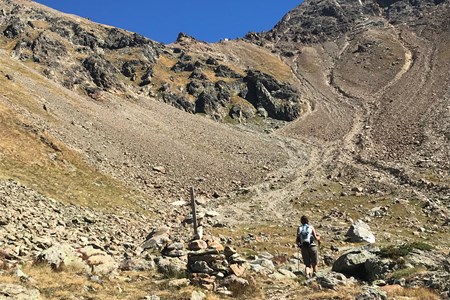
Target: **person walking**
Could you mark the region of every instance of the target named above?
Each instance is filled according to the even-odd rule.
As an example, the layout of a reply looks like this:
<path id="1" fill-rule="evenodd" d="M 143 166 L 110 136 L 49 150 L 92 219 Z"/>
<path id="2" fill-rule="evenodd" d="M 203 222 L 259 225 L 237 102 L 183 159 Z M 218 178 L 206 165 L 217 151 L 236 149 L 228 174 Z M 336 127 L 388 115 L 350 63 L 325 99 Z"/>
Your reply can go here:
<path id="1" fill-rule="evenodd" d="M 318 245 L 320 242 L 320 235 L 316 231 L 313 226 L 309 225 L 309 220 L 307 216 L 303 215 L 301 218 L 301 223 L 297 230 L 297 234 L 296 243 L 300 249 L 303 261 L 305 265 L 305 274 L 307 278 L 309 278 L 318 271 Z"/>

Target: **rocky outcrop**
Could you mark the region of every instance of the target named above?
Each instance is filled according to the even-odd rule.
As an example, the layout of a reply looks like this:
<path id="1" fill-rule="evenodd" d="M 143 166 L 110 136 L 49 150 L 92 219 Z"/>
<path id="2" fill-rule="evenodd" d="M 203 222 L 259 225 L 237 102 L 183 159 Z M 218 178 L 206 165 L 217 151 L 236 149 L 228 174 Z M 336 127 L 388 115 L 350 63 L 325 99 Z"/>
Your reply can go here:
<path id="1" fill-rule="evenodd" d="M 130 65 L 122 67 L 127 61 L 126 54 L 134 51 L 138 53 L 131 64 L 142 67 L 144 71 L 137 85 L 143 86 L 149 84 L 152 72 L 152 67 L 157 61 L 163 46 L 138 34 L 119 29 L 96 25 L 94 30 L 88 29 L 83 25 L 69 19 L 58 17 L 52 13 L 35 7 L 31 8 L 21 5 L 5 6 L 5 16 L 0 19 L 0 25 L 5 28 L 2 32 L 3 36 L 16 42 L 12 55 L 23 61 L 30 60 L 45 67 L 42 72 L 48 77 L 62 84 L 67 88 L 73 89 L 80 85 L 82 90 L 94 85 L 111 92 L 123 92 L 124 86 L 131 84 L 118 76 L 120 69 L 132 80 L 135 71 Z M 28 22 L 22 22 L 24 18 Z M 13 9 L 15 13 L 10 13 Z"/>
<path id="2" fill-rule="evenodd" d="M 390 23 L 395 24 L 406 23 L 412 26 L 420 26 L 422 16 L 438 10 L 442 0 L 437 1 L 423 0 L 417 1 L 399 0 L 359 1 L 340 0 L 336 1 L 330 0 L 320 1 L 310 0 L 304 2 L 296 8 L 291 11 L 270 31 L 262 34 L 254 33 L 247 34 L 246 38 L 259 45 L 263 45 L 265 40 L 276 42 L 280 42 L 286 45 L 286 42 L 303 43 L 316 43 L 337 40 L 350 31 L 364 25 L 369 25 L 375 28 L 379 28 L 383 27 L 383 18 L 386 18 Z M 446 26 L 439 19 L 430 21 L 438 31 L 442 30 Z"/>
<path id="3" fill-rule="evenodd" d="M 203 77 L 196 67 L 189 67 L 180 61 L 173 67 L 178 71 L 193 71 L 190 77 L 191 81 L 186 85 L 186 92 L 197 99 L 191 101 L 181 93 L 174 93 L 168 84 L 163 85 L 159 90 L 162 94 L 163 101 L 190 112 L 201 113 L 207 114 L 217 120 L 222 120 L 224 117 L 229 116 L 238 120 L 244 120 L 249 119 L 257 115 L 256 111 L 261 111 L 258 115 L 284 121 L 293 121 L 301 115 L 301 102 L 298 92 L 291 85 L 279 81 L 272 76 L 255 70 L 247 70 L 247 74 L 244 78 L 227 67 L 220 65 L 214 69 L 218 77 L 225 77 L 233 79 L 232 81 L 226 81 L 220 80 L 214 83 Z M 240 99 L 238 103 L 236 99 Z"/>
<path id="4" fill-rule="evenodd" d="M 119 90 L 119 91 L 124 89 L 121 83 L 117 78 L 116 75 L 118 71 L 113 65 L 104 59 L 98 56 L 91 56 L 83 61 L 83 66 L 87 71 L 91 77 L 94 84 L 98 86 L 107 90 Z"/>
<path id="5" fill-rule="evenodd" d="M 349 250 L 341 255 L 333 264 L 332 271 L 343 274 L 347 277 L 352 277 L 379 285 L 394 284 L 399 284 L 406 287 L 414 288 L 420 286 L 424 286 L 437 291 L 446 299 L 450 296 L 450 285 L 447 283 L 450 277 L 450 257 L 436 251 L 426 250 L 420 250 L 413 247 L 421 247 L 419 243 L 410 245 L 400 245 L 396 247 L 389 247 L 381 250 L 373 246 L 357 248 Z M 362 294 L 360 299 L 364 299 L 370 295 L 375 298 L 366 298 L 368 299 L 384 299 L 377 290 L 373 291 L 369 290 Z M 325 284 L 334 281 L 332 280 L 325 280 Z M 402 278 L 399 274 L 407 274 Z"/>
<path id="6" fill-rule="evenodd" d="M 267 112 L 269 117 L 280 120 L 291 121 L 299 117 L 301 113 L 300 100 L 298 92 L 288 85 L 280 82 L 270 75 L 262 73 L 258 71 L 248 71 L 247 75 L 244 79 L 244 82 L 246 82 L 248 91 L 244 98 L 246 99 L 256 107 L 254 108 L 264 108 Z"/>
<path id="7" fill-rule="evenodd" d="M 270 41 L 278 41 L 278 40 L 309 43 L 315 43 L 338 38 L 352 27 L 356 21 L 361 20 L 367 15 L 374 16 L 379 15 L 381 10 L 378 5 L 371 1 L 367 1 L 357 2 L 344 0 L 332 1 L 333 0 L 317 1 L 309 0 L 288 13 L 274 28 L 263 36 Z M 255 41 L 258 35 L 248 35 L 246 37 Z"/>

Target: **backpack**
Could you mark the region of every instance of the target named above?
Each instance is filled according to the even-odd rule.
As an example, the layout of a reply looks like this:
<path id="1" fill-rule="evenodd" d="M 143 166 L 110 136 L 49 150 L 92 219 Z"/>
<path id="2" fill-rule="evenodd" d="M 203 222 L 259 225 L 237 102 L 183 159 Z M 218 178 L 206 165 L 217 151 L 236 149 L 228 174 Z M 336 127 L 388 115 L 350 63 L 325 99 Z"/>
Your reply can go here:
<path id="1" fill-rule="evenodd" d="M 310 225 L 306 224 L 299 226 L 297 232 L 297 241 L 299 244 L 299 246 L 305 247 L 309 247 L 313 245 L 314 245 L 314 238 L 312 232 L 312 228 Z"/>

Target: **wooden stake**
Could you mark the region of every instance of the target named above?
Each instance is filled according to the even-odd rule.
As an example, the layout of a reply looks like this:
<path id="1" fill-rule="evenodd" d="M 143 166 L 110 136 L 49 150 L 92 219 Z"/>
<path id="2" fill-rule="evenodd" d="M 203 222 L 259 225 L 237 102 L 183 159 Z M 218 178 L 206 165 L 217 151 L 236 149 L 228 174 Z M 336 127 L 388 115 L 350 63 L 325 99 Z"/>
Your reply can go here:
<path id="1" fill-rule="evenodd" d="M 197 238 L 198 235 L 198 227 L 196 211 L 196 205 L 194 193 L 194 189 L 192 186 L 190 189 L 191 201 L 191 203 L 193 219 L 194 233 Z"/>

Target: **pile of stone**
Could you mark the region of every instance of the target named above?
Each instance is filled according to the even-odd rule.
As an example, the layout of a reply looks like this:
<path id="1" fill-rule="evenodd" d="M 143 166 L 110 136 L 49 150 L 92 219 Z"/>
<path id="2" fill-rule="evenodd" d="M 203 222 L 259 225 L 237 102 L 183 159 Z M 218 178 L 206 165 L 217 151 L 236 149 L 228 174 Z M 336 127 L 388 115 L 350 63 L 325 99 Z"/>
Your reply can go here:
<path id="1" fill-rule="evenodd" d="M 239 278 L 244 275 L 248 267 L 247 261 L 238 254 L 235 249 L 229 246 L 224 247 L 215 239 L 210 237 L 205 240 L 195 240 L 190 242 L 188 248 L 190 251 L 188 255 L 188 265 L 189 277 L 192 283 L 203 287 L 209 290 L 223 290 L 231 284 L 239 284 L 244 287 L 249 284 L 245 279 Z"/>
<path id="2" fill-rule="evenodd" d="M 197 285 L 211 291 L 217 291 L 226 294 L 232 294 L 227 288 L 231 285 L 239 285 L 244 288 L 249 285 L 248 281 L 242 278 L 249 266 L 246 259 L 242 258 L 235 249 L 229 246 L 223 246 L 222 242 L 219 238 L 208 235 L 185 242 L 182 238 L 173 236 L 170 227 L 160 227 L 152 232 L 141 246 L 143 251 L 148 253 L 155 250 L 159 254 L 155 258 L 155 263 L 158 271 L 170 277 L 188 277 L 191 284 Z"/>

